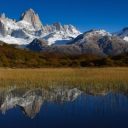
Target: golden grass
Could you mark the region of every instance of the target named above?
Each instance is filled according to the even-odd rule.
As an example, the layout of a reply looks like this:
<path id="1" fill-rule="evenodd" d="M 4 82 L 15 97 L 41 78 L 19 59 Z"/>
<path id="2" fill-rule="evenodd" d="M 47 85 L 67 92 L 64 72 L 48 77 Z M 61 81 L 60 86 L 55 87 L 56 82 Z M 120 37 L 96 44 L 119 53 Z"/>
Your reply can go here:
<path id="1" fill-rule="evenodd" d="M 94 87 L 92 88 L 98 89 L 102 87 L 102 88 L 107 86 L 108 89 L 114 86 L 114 87 L 118 85 L 120 88 L 125 85 L 125 89 L 127 90 L 128 86 L 128 68 L 123 68 L 117 67 L 119 68 L 59 68 L 61 69 L 57 68 L 33 69 L 0 69 L 0 87 L 14 86 L 23 87 L 40 87 L 59 86 L 68 86 L 79 87 L 83 89 L 85 88 L 88 89 Z"/>

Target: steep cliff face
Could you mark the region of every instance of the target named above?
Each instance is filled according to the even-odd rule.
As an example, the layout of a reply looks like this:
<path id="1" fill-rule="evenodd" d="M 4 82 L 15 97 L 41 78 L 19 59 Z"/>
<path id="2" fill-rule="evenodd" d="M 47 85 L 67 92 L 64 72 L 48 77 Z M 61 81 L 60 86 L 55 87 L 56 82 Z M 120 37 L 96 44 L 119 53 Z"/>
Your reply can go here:
<path id="1" fill-rule="evenodd" d="M 4 24 L 2 20 L 0 18 L 0 32 L 2 36 L 5 36 L 6 34 L 6 29 Z"/>
<path id="2" fill-rule="evenodd" d="M 33 9 L 29 9 L 29 10 L 22 14 L 21 19 L 21 21 L 25 21 L 29 23 L 37 30 L 42 28 L 43 26 L 39 17 L 38 14 L 35 13 Z"/>

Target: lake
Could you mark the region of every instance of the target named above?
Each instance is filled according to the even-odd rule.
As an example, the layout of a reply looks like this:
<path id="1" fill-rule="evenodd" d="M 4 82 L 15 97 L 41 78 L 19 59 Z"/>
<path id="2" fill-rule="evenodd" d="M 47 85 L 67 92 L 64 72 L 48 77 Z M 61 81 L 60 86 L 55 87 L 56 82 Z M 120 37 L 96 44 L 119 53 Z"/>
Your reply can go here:
<path id="1" fill-rule="evenodd" d="M 35 89 L 17 88 L 1 90 L 0 93 L 0 128 L 128 128 L 128 94 L 121 92 L 116 92 L 112 91 L 97 93 L 87 93 L 76 88 L 58 87 L 50 89 Z"/>

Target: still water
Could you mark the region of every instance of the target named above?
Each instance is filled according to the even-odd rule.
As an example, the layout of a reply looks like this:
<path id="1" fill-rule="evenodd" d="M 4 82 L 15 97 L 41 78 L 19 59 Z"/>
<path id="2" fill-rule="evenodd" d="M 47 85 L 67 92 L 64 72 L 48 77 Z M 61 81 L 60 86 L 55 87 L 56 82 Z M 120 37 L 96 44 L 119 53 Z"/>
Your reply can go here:
<path id="1" fill-rule="evenodd" d="M 6 91 L 0 92 L 0 128 L 128 128 L 128 98 L 126 94 L 120 93 L 110 92 L 98 94 L 91 94 L 91 95 L 83 92 L 75 88 L 73 89 L 65 89 L 58 88 L 56 89 L 47 90 L 43 89 L 36 89 L 32 90 L 22 89 L 17 89 Z"/>

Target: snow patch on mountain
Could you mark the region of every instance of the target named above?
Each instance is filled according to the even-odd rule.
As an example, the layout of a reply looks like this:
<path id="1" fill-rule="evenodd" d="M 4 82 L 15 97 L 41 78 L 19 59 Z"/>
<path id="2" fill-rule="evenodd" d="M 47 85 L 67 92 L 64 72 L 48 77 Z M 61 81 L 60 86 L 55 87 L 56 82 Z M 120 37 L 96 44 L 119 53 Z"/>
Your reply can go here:
<path id="1" fill-rule="evenodd" d="M 77 36 L 78 35 L 74 35 L 66 33 L 62 31 L 56 31 L 58 32 L 54 32 L 48 35 L 43 37 L 43 39 L 47 40 L 48 44 L 48 45 L 57 44 L 62 44 L 60 45 L 64 44 L 68 43 L 68 42 Z M 53 44 L 53 42 L 54 42 L 54 43 Z"/>
<path id="2" fill-rule="evenodd" d="M 28 29 L 30 31 L 35 31 L 34 27 L 31 25 L 33 24 L 31 24 L 26 21 L 20 21 L 16 23 L 18 24 L 16 25 L 20 26 L 18 27 L 26 30 Z"/>
<path id="3" fill-rule="evenodd" d="M 128 41 L 128 36 L 126 37 L 122 38 L 126 41 Z"/>
<path id="4" fill-rule="evenodd" d="M 95 30 L 91 30 L 85 33 L 86 35 L 86 37 L 90 38 L 91 37 L 99 35 L 100 36 L 107 36 L 105 35 L 111 36 L 112 34 L 108 32 L 107 31 L 102 29 L 97 30 L 93 29 Z"/>
<path id="5" fill-rule="evenodd" d="M 7 43 L 8 44 L 12 44 L 25 45 L 30 43 L 33 39 L 25 40 L 27 39 L 20 38 L 16 38 L 9 35 L 8 35 L 4 37 L 2 36 L 0 36 L 0 40 Z"/>

